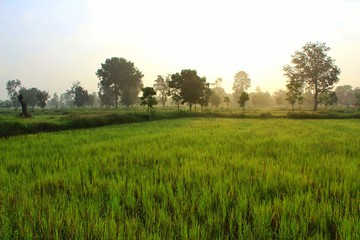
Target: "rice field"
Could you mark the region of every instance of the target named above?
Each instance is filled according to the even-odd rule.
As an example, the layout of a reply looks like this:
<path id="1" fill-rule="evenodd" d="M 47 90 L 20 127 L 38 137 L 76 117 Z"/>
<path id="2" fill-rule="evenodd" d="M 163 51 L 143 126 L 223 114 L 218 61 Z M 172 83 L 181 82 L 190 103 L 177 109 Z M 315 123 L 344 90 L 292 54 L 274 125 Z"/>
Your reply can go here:
<path id="1" fill-rule="evenodd" d="M 244 119 L 188 118 L 128 124 L 89 129 L 27 135 L 0 139 L 0 239 L 309 239 L 360 239 L 360 121 L 355 119 L 339 120 Z"/>

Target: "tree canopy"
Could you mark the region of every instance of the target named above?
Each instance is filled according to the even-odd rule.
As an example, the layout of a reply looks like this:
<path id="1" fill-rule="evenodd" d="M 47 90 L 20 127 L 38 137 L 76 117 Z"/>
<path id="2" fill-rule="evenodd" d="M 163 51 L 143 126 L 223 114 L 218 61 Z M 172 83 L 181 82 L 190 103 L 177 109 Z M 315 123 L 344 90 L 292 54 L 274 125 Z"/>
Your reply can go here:
<path id="1" fill-rule="evenodd" d="M 243 91 L 240 96 L 238 102 L 241 108 L 242 106 L 243 108 L 243 114 L 245 114 L 245 105 L 246 101 L 250 100 L 249 99 L 249 95 L 248 93 Z"/>
<path id="2" fill-rule="evenodd" d="M 155 97 L 156 93 L 155 89 L 151 87 L 146 87 L 142 89 L 142 93 L 143 93 L 142 97 L 140 97 L 142 107 L 143 106 L 147 106 L 149 108 L 146 110 L 150 111 L 153 107 L 153 106 L 157 104 L 157 101 Z"/>
<path id="3" fill-rule="evenodd" d="M 246 91 L 251 85 L 251 81 L 248 75 L 245 71 L 239 71 L 234 77 L 234 81 L 233 86 L 232 88 L 234 92 L 233 93 L 235 99 L 239 99 L 240 96 L 242 92 Z"/>
<path id="4" fill-rule="evenodd" d="M 331 49 L 324 44 L 326 43 L 315 42 L 317 43 L 309 42 L 304 46 L 303 46 L 301 51 L 296 51 L 294 55 L 291 56 L 291 64 L 284 66 L 284 75 L 296 82 L 300 83 L 306 88 L 310 90 L 314 93 L 314 111 L 317 111 L 319 101 L 318 100 L 319 94 L 327 92 L 333 88 L 333 85 L 339 81 L 338 75 L 340 74 L 340 69 L 335 65 L 334 60 L 326 53 Z"/>
<path id="5" fill-rule="evenodd" d="M 200 78 L 197 74 L 196 70 L 191 70 L 187 69 L 182 71 L 179 73 L 173 74 L 171 77 L 171 81 L 169 82 L 170 92 L 173 98 L 179 106 L 180 100 L 182 104 L 188 103 L 191 112 L 193 105 L 200 104 L 202 107 L 208 105 L 208 100 L 210 93 L 209 89 L 209 85 L 206 81 L 205 77 Z"/>
<path id="6" fill-rule="evenodd" d="M 120 102 L 127 107 L 131 106 L 137 101 L 139 93 L 143 86 L 142 82 L 143 74 L 136 68 L 132 62 L 128 61 L 123 58 L 113 57 L 104 61 L 106 62 L 101 64 L 101 68 L 97 70 L 96 74 L 100 81 L 98 85 L 99 87 L 99 95 L 101 101 L 106 100 L 104 105 L 108 105 L 112 101 L 117 109 L 118 103 Z"/>
<path id="7" fill-rule="evenodd" d="M 163 106 L 164 108 L 165 106 L 165 102 L 166 104 L 169 93 L 169 89 L 170 75 L 168 75 L 165 77 L 158 75 L 153 85 L 155 92 L 156 90 L 159 94 L 159 99 Z"/>

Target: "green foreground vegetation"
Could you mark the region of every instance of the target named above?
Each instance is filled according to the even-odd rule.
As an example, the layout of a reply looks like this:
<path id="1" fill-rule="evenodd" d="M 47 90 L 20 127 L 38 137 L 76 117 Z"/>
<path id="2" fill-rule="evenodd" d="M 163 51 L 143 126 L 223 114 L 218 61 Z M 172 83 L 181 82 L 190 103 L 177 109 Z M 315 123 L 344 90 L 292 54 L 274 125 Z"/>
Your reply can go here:
<path id="1" fill-rule="evenodd" d="M 289 112 L 287 109 L 266 109 L 248 108 L 245 113 L 239 109 L 217 108 L 211 108 L 203 110 L 188 111 L 183 108 L 179 111 L 172 106 L 167 108 L 156 108 L 150 112 L 146 112 L 145 108 L 113 109 L 87 108 L 71 109 L 63 109 L 35 110 L 30 112 L 33 118 L 25 119 L 18 117 L 18 113 L 11 111 L 0 111 L 0 138 L 18 135 L 65 130 L 89 128 L 119 124 L 142 122 L 153 120 L 176 119 L 182 118 L 197 117 L 208 118 L 212 117 L 219 118 L 250 118 L 257 119 L 280 118 L 303 119 L 360 119 L 360 110 L 349 108 L 341 108 L 323 111 L 314 112 L 305 109 L 300 111 Z"/>
<path id="2" fill-rule="evenodd" d="M 359 180 L 360 160 L 360 125 L 357 119 L 336 120 L 253 119 L 189 118 L 185 119 L 154 121 L 97 128 L 18 136 L 0 139 L 0 239 L 231 239 L 360 239 L 360 184 Z"/>

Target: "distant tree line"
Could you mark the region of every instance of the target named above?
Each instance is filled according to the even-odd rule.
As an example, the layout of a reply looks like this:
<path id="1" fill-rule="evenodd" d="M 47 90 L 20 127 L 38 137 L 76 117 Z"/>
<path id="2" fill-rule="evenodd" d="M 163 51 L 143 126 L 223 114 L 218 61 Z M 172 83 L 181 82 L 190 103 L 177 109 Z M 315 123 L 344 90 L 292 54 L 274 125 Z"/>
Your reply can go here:
<path id="1" fill-rule="evenodd" d="M 254 92 L 247 92 L 251 85 L 250 76 L 244 71 L 239 71 L 234 75 L 233 94 L 226 93 L 222 85 L 222 78 L 218 78 L 211 84 L 207 82 L 205 77 L 198 76 L 197 71 L 190 69 L 184 69 L 173 74 L 158 75 L 152 87 L 144 87 L 142 81 L 143 75 L 141 71 L 137 69 L 133 63 L 123 58 L 114 57 L 107 59 L 95 73 L 99 80 L 98 85 L 99 91 L 91 94 L 81 86 L 80 82 L 74 82 L 70 89 L 60 95 L 54 93 L 51 99 L 47 91 L 42 91 L 34 87 L 30 88 L 23 87 L 20 80 L 9 80 L 6 85 L 9 100 L 0 101 L 0 108 L 19 108 L 18 96 L 21 94 L 28 107 L 33 109 L 36 107 L 43 108 L 47 106 L 51 108 L 96 107 L 116 108 L 120 106 L 129 107 L 141 105 L 146 106 L 149 112 L 158 102 L 164 107 L 174 104 L 179 110 L 181 105 L 186 104 L 191 112 L 199 106 L 203 109 L 209 106 L 216 108 L 221 107 L 226 108 L 242 107 L 245 114 L 245 106 L 263 108 L 278 107 L 295 109 L 312 107 L 315 112 L 319 105 L 325 108 L 335 105 L 340 106 L 360 106 L 360 88 L 354 88 L 349 85 L 338 86 L 333 90 L 334 86 L 339 80 L 340 69 L 336 66 L 333 59 L 327 54 L 330 49 L 323 43 L 317 43 L 308 42 L 302 49 L 291 56 L 291 63 L 283 67 L 284 74 L 287 78 L 286 90 L 280 89 L 271 94 L 263 91 L 257 86 Z"/>

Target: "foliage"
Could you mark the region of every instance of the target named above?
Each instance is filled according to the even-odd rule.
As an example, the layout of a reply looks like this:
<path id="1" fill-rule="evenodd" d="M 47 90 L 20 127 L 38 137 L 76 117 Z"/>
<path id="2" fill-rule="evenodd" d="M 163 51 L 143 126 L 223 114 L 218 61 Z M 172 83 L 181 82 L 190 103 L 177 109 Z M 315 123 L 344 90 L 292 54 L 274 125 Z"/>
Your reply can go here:
<path id="1" fill-rule="evenodd" d="M 335 92 L 326 92 L 319 95 L 319 103 L 320 103 L 325 106 L 325 108 L 326 110 L 326 107 L 331 106 L 332 106 L 337 103 L 338 98 L 337 97 Z"/>
<path id="2" fill-rule="evenodd" d="M 6 85 L 7 92 L 11 102 L 12 102 L 13 107 L 17 110 L 17 109 L 19 106 L 20 105 L 18 101 L 18 95 L 19 97 L 18 91 L 17 89 L 21 87 L 21 81 L 17 79 L 15 80 L 9 80 Z"/>
<path id="3" fill-rule="evenodd" d="M 221 101 L 221 99 L 219 95 L 214 91 L 213 90 L 209 97 L 209 103 L 213 106 L 218 107 L 220 105 Z"/>
<path id="4" fill-rule="evenodd" d="M 86 90 L 81 86 L 79 81 L 78 81 L 74 83 L 73 84 L 70 90 L 67 90 L 67 94 L 69 95 L 70 99 L 72 99 L 74 106 L 78 107 L 82 107 L 83 106 L 87 103 L 89 99 L 89 95 L 87 90 Z"/>
<path id="5" fill-rule="evenodd" d="M 147 106 L 147 110 L 148 112 L 153 109 L 153 106 L 157 104 L 157 101 L 155 97 L 156 93 L 155 89 L 151 87 L 146 87 L 142 89 L 143 96 L 141 97 L 140 98 L 142 107 L 143 106 Z"/>
<path id="6" fill-rule="evenodd" d="M 227 96 L 225 96 L 224 99 L 224 104 L 225 102 L 228 109 L 228 104 L 231 102 L 229 97 Z"/>
<path id="7" fill-rule="evenodd" d="M 246 91 L 251 85 L 251 81 L 248 75 L 245 71 L 239 71 L 234 77 L 234 81 L 233 86 L 232 88 L 234 92 L 233 93 L 235 99 L 239 99 L 240 96 L 242 92 Z"/>
<path id="8" fill-rule="evenodd" d="M 211 83 L 211 88 L 213 95 L 210 95 L 209 102 L 217 107 L 220 105 L 221 105 L 222 101 L 226 95 L 226 93 L 224 89 L 221 85 L 223 80 L 221 79 L 223 78 L 217 78 L 214 83 Z"/>
<path id="9" fill-rule="evenodd" d="M 262 92 L 260 88 L 261 87 L 257 87 L 255 92 L 249 94 L 249 96 L 250 100 L 254 107 L 263 108 L 271 107 L 273 104 L 273 100 L 269 92 Z"/>
<path id="10" fill-rule="evenodd" d="M 161 103 L 165 108 L 165 104 L 169 95 L 169 89 L 170 91 L 169 85 L 170 79 L 170 75 L 168 75 L 164 78 L 163 76 L 159 75 L 158 75 L 153 86 L 156 92 L 159 92 L 159 98 Z"/>
<path id="11" fill-rule="evenodd" d="M 99 85 L 99 93 L 100 99 L 104 105 L 109 105 L 109 101 L 113 100 L 116 109 L 119 101 L 124 105 L 128 107 L 132 105 L 136 102 L 139 93 L 142 87 L 142 82 L 143 74 L 136 68 L 132 62 L 128 61 L 123 58 L 113 57 L 104 61 L 106 62 L 101 64 L 101 68 L 96 72 L 96 74 L 100 81 L 98 87 Z"/>
<path id="12" fill-rule="evenodd" d="M 302 81 L 297 78 L 297 74 L 294 73 L 290 66 L 288 66 L 288 65 L 284 67 L 285 76 L 287 76 L 287 82 L 286 86 L 287 90 L 286 95 L 286 100 L 290 103 L 292 107 L 292 111 L 294 111 L 294 104 L 297 103 L 301 105 L 303 98 L 302 93 L 303 95 L 303 90 L 304 86 Z"/>
<path id="13" fill-rule="evenodd" d="M 178 112 L 179 110 L 180 102 L 182 101 L 181 90 L 183 80 L 180 74 L 178 73 L 171 75 L 171 79 L 169 83 L 169 95 L 172 96 L 172 100 L 177 104 Z"/>
<path id="14" fill-rule="evenodd" d="M 33 108 L 34 110 L 35 106 L 37 106 L 43 109 L 44 108 L 46 107 L 48 98 L 50 97 L 47 91 L 42 91 L 34 87 L 32 88 L 27 89 L 23 87 L 21 87 L 18 93 L 22 95 L 24 100 L 28 106 Z"/>
<path id="15" fill-rule="evenodd" d="M 0 235 L 2 239 L 209 239 L 222 239 L 352 239 L 360 234 L 359 193 L 358 169 L 360 152 L 359 145 L 359 125 L 357 120 L 334 121 L 330 120 L 317 120 L 301 121 L 282 119 L 212 119 L 181 119 L 116 126 L 84 130 L 42 134 L 0 139 L 0 203 Z"/>
<path id="16" fill-rule="evenodd" d="M 243 91 L 240 96 L 238 102 L 241 108 L 242 106 L 243 108 L 243 114 L 245 114 L 245 104 L 249 99 L 249 95 L 248 93 Z"/>
<path id="17" fill-rule="evenodd" d="M 340 74 L 340 70 L 335 64 L 333 59 L 326 54 L 331 49 L 323 43 L 316 42 L 316 43 L 309 42 L 304 46 L 302 47 L 302 51 L 296 51 L 292 57 L 291 64 L 284 67 L 285 75 L 288 75 L 291 80 L 300 83 L 308 89 L 314 92 L 314 111 L 317 111 L 318 101 L 318 95 L 322 93 L 326 92 L 332 89 L 334 84 L 339 81 L 338 76 Z"/>
<path id="18" fill-rule="evenodd" d="M 174 101 L 176 101 L 179 109 L 179 103 L 188 103 L 191 112 L 192 106 L 198 103 L 203 107 L 207 105 L 209 96 L 211 92 L 209 88 L 209 84 L 205 82 L 207 81 L 205 77 L 202 78 L 198 76 L 196 70 L 192 70 L 186 69 L 178 73 L 171 75 L 171 81 L 169 82 L 170 92 L 172 96 Z"/>
<path id="19" fill-rule="evenodd" d="M 48 105 L 53 108 L 58 108 L 60 104 L 60 100 L 58 95 L 56 94 L 58 93 L 54 93 L 52 98 L 49 100 Z"/>
<path id="20" fill-rule="evenodd" d="M 286 97 L 287 99 L 286 91 L 282 89 L 280 89 L 276 90 L 273 94 L 273 97 L 276 104 L 280 106 L 283 105 L 285 105 Z"/>

